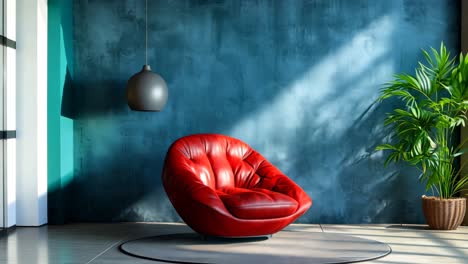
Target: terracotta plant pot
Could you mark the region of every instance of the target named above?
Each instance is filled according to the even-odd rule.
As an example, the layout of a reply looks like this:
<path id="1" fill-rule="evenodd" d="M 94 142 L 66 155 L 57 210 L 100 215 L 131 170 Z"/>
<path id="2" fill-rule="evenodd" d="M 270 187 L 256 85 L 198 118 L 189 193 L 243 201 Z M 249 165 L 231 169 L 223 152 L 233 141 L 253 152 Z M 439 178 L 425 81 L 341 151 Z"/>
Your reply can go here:
<path id="1" fill-rule="evenodd" d="M 464 218 L 466 210 L 466 198 L 460 198 L 440 199 L 439 197 L 427 196 L 422 196 L 422 204 L 423 210 L 427 223 L 431 229 L 440 230 L 453 230 L 457 229 L 462 222 Z"/>

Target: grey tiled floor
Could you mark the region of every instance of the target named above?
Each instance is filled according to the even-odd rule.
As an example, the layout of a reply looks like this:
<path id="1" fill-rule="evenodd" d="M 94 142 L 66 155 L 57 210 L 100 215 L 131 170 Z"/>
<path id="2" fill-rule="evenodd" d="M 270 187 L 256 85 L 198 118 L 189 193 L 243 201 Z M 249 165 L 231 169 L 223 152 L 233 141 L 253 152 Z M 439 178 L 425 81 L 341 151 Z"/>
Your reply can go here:
<path id="1" fill-rule="evenodd" d="M 147 236 L 180 232 L 190 232 L 189 228 L 183 224 L 165 223 L 117 223 L 113 224 L 71 224 L 59 226 L 45 226 L 37 228 L 17 228 L 5 236 L 0 237 L 0 263 L 19 263 L 34 264 L 57 263 L 61 264 L 90 263 L 134 263 L 141 264 L 158 262 L 134 258 L 121 253 L 118 249 L 118 245 L 126 240 Z M 389 243 L 393 250 L 391 254 L 383 258 L 368 263 L 468 263 L 468 227 L 461 227 L 455 231 L 434 231 L 426 230 L 423 226 L 409 225 L 309 225 L 295 224 L 286 229 L 305 232 L 327 232 L 348 234 Z"/>

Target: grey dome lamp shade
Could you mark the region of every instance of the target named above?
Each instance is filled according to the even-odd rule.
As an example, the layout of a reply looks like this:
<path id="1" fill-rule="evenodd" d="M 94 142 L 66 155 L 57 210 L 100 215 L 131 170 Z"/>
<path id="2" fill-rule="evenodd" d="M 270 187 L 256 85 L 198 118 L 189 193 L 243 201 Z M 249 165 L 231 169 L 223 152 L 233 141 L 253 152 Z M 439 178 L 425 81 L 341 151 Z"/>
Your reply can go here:
<path id="1" fill-rule="evenodd" d="M 168 94 L 167 84 L 161 76 L 151 71 L 150 65 L 144 65 L 142 70 L 131 77 L 127 84 L 127 98 L 129 107 L 135 111 L 161 111 L 167 102 Z"/>
<path id="2" fill-rule="evenodd" d="M 147 0 L 146 1 L 146 5 L 145 14 L 146 18 L 145 53 L 145 58 L 146 62 L 141 71 L 132 76 L 128 81 L 126 89 L 128 105 L 133 111 L 153 111 L 158 112 L 162 110 L 166 103 L 168 98 L 168 93 L 167 84 L 161 76 L 151 71 L 151 68 L 147 61 L 148 31 L 147 26 Z"/>

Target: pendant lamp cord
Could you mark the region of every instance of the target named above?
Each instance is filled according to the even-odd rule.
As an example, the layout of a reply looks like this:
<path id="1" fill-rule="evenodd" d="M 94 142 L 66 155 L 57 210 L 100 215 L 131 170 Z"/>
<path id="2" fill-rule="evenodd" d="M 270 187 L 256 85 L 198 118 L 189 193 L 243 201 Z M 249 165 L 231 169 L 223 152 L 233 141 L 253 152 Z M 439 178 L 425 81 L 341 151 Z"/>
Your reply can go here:
<path id="1" fill-rule="evenodd" d="M 147 54 L 148 50 L 148 18 L 147 14 L 148 10 L 148 0 L 146 0 L 145 13 L 145 64 L 148 65 L 148 58 Z"/>

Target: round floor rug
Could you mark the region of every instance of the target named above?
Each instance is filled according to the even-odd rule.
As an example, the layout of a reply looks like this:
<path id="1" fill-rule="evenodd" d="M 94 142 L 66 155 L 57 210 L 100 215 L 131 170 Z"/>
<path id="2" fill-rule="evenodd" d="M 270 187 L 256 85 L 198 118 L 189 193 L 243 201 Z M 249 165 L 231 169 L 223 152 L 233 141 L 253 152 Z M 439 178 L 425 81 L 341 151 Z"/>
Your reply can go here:
<path id="1" fill-rule="evenodd" d="M 391 248 L 387 244 L 376 241 L 345 235 L 319 232 L 315 233 L 307 232 L 281 231 L 270 238 L 244 238 L 240 239 L 216 238 L 203 239 L 200 235 L 193 233 L 182 233 L 142 238 L 125 242 L 119 247 L 123 252 L 133 256 L 154 260 L 178 263 L 198 263 L 203 264 L 210 263 L 237 264 L 258 263 L 262 264 L 297 263 L 350 263 L 375 259 L 385 256 L 391 252 Z"/>

